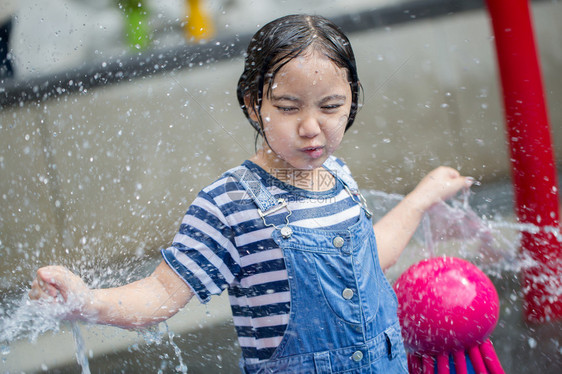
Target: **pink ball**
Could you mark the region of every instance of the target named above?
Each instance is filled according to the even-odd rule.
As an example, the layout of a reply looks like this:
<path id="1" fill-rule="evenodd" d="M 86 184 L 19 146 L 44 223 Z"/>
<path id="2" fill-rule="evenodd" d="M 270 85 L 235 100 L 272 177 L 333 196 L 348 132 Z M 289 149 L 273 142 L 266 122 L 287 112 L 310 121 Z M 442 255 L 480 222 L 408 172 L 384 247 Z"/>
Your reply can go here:
<path id="1" fill-rule="evenodd" d="M 406 349 L 412 353 L 436 354 L 461 350 L 483 343 L 495 328 L 499 314 L 499 300 L 498 295 L 490 279 L 474 265 L 462 259 L 451 257 L 440 257 L 421 261 L 407 269 L 397 280 L 394 287 L 399 302 L 398 315 L 403 331 Z"/>

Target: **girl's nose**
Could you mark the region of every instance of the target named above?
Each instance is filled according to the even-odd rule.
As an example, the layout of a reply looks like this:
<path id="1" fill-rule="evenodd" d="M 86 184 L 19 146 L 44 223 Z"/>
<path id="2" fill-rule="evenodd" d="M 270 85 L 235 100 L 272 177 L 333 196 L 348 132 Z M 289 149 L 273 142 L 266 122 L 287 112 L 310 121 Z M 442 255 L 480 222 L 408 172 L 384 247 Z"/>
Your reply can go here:
<path id="1" fill-rule="evenodd" d="M 307 116 L 300 119 L 299 127 L 298 130 L 299 136 L 304 137 L 311 138 L 316 136 L 320 134 L 321 130 L 321 119 L 315 116 L 311 115 L 307 115 Z"/>

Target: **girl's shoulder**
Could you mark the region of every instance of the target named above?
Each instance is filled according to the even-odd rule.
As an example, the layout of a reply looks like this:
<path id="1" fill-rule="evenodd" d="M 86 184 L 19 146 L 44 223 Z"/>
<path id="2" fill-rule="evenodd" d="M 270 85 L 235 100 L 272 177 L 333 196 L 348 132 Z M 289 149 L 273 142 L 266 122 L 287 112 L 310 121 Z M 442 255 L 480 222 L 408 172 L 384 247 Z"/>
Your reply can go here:
<path id="1" fill-rule="evenodd" d="M 222 215 L 227 216 L 246 210 L 253 208 L 247 192 L 244 187 L 240 184 L 239 179 L 235 177 L 234 173 L 246 167 L 247 161 L 241 165 L 232 168 L 226 171 L 215 180 L 200 191 L 196 199 L 202 199 L 214 206 L 214 209 L 220 210 Z"/>
<path id="2" fill-rule="evenodd" d="M 199 194 L 202 195 L 206 195 L 207 197 L 216 201 L 217 205 L 221 205 L 227 200 L 237 200 L 237 195 L 234 193 L 241 190 L 241 187 L 232 173 L 240 168 L 240 166 L 238 166 L 230 169 L 226 171 L 222 174 L 214 181 L 202 189 Z"/>

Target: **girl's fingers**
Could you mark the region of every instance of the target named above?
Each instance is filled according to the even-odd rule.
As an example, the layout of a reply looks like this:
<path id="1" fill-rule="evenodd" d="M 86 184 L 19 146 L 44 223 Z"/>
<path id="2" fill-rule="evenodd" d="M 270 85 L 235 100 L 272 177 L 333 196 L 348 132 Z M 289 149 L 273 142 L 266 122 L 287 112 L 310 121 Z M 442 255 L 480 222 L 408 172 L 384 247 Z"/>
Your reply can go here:
<path id="1" fill-rule="evenodd" d="M 58 291 L 55 287 L 48 283 L 42 282 L 40 282 L 41 289 L 49 296 L 55 298 L 57 297 L 58 293 Z"/>
<path id="2" fill-rule="evenodd" d="M 60 284 L 61 283 L 57 281 L 56 276 L 58 276 L 51 271 L 48 271 L 43 269 L 39 269 L 37 273 L 37 278 L 42 282 L 51 285 L 55 286 Z"/>
<path id="3" fill-rule="evenodd" d="M 57 294 L 58 294 L 57 289 L 50 285 L 36 278 L 33 282 L 29 295 L 30 299 L 35 300 L 47 298 L 56 298 Z"/>
<path id="4" fill-rule="evenodd" d="M 32 289 L 30 292 L 30 298 L 35 299 L 50 297 L 55 298 L 60 294 L 66 299 L 67 288 L 71 285 L 71 281 L 67 273 L 69 273 L 65 268 L 50 266 L 48 267 L 42 268 L 37 271 L 36 279 L 32 282 Z"/>
<path id="5" fill-rule="evenodd" d="M 420 192 L 419 197 L 422 210 L 426 210 L 438 202 L 447 200 L 464 188 L 470 187 L 474 182 L 473 178 L 463 176 L 456 170 L 452 168 L 444 166 L 442 166 L 433 170 L 425 177 L 421 181 L 416 188 L 417 192 Z"/>
<path id="6" fill-rule="evenodd" d="M 41 296 L 42 291 L 38 283 L 37 279 L 35 279 L 32 283 L 31 289 L 29 293 L 29 295 L 30 299 L 35 300 L 36 300 L 42 297 Z"/>

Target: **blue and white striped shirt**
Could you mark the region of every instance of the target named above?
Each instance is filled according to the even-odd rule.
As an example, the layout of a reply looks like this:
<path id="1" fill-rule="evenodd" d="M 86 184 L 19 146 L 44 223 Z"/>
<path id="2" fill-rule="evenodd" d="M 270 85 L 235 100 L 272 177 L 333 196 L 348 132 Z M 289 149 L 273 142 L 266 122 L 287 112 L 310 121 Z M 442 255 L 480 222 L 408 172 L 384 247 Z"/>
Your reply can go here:
<path id="1" fill-rule="evenodd" d="M 161 251 L 164 259 L 193 290 L 202 303 L 208 302 L 211 296 L 228 289 L 233 318 L 244 358 L 250 363 L 268 360 L 280 343 L 289 321 L 290 305 L 290 295 L 287 271 L 285 267 L 282 251 L 271 237 L 274 227 L 266 226 L 258 213 L 257 207 L 237 180 L 227 173 L 200 192 L 186 213 L 171 246 Z M 291 225 L 328 230 L 342 230 L 357 222 L 360 214 L 360 206 L 353 200 L 339 180 L 331 190 L 318 192 L 305 190 L 281 181 L 250 161 L 245 161 L 243 165 L 255 173 L 276 198 L 285 198 L 289 204 Z M 284 223 L 288 212 L 284 209 L 266 217 L 267 221 L 281 227 Z M 349 170 L 340 159 L 335 159 L 348 173 Z"/>

